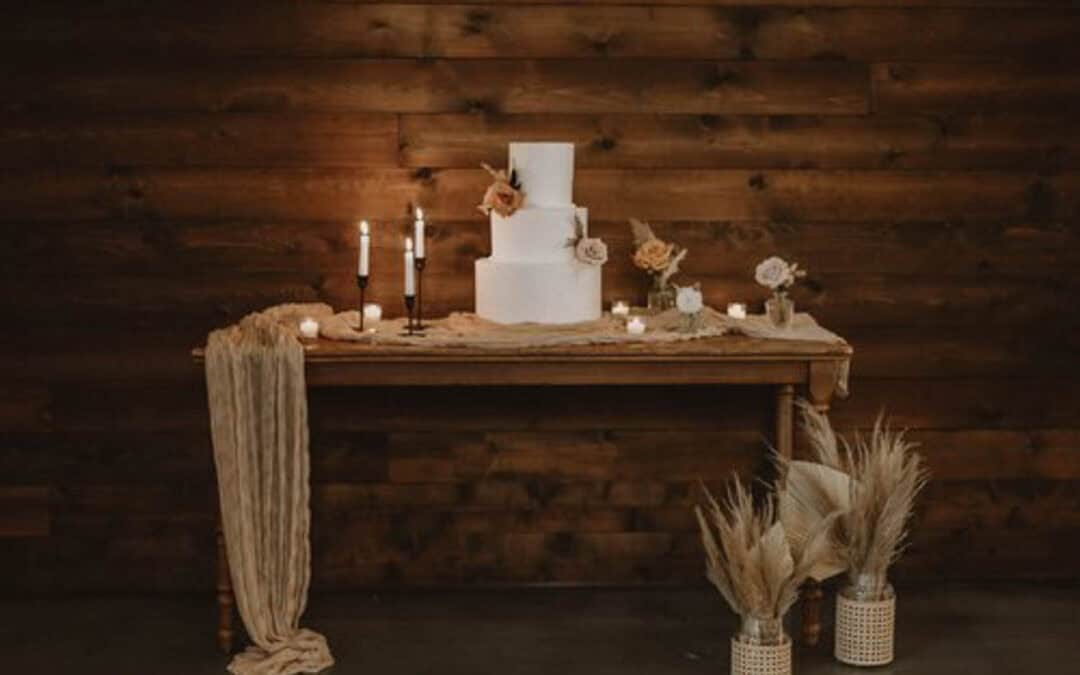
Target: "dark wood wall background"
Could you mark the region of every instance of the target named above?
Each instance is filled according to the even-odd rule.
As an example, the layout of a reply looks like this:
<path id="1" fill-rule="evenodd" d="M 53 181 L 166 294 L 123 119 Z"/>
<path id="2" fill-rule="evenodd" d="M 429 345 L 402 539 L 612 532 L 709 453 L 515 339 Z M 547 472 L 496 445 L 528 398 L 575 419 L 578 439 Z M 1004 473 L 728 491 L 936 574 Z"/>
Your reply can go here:
<path id="1" fill-rule="evenodd" d="M 376 222 L 373 295 L 394 312 L 399 296 L 398 250 L 410 202 L 421 202 L 431 215 L 429 307 L 438 312 L 472 307 L 473 260 L 488 247 L 488 226 L 474 209 L 486 181 L 478 162 L 501 164 L 508 140 L 573 140 L 577 145 L 576 195 L 614 251 L 604 278 L 606 298 L 640 296 L 644 287 L 629 263 L 628 216 L 642 217 L 691 249 L 684 278 L 702 281 L 710 303 L 762 299 L 751 270 L 763 256 L 779 252 L 812 272 L 797 301 L 857 348 L 851 399 L 836 406 L 833 419 L 844 429 L 867 426 L 882 404 L 923 443 L 935 480 L 924 498 L 913 544 L 898 573 L 903 579 L 1076 578 L 1080 563 L 1080 417 L 1077 212 L 1080 205 L 1080 12 L 1068 0 L 820 0 L 810 7 L 794 0 L 445 4 L 169 1 L 23 2 L 0 22 L 0 203 L 4 336 L 0 421 L 0 578 L 4 587 L 34 590 L 207 589 L 212 584 L 214 492 L 203 387 L 186 354 L 212 328 L 284 300 L 354 303 L 354 221 L 362 215 Z M 700 553 L 689 510 L 695 483 L 759 467 L 768 391 L 648 390 L 517 390 L 320 392 L 312 398 L 316 586 L 324 589 L 389 584 L 533 582 L 643 583 L 700 581 Z"/>

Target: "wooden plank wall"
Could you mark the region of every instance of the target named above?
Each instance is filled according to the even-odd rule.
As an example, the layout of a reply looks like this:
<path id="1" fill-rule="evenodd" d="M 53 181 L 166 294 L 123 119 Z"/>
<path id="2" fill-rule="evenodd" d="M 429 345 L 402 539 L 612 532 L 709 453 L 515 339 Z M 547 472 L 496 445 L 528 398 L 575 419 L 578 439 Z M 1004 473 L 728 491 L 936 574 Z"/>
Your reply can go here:
<path id="1" fill-rule="evenodd" d="M 627 216 L 643 217 L 690 248 L 685 277 L 702 281 L 710 303 L 762 298 L 750 279 L 755 261 L 774 252 L 799 260 L 812 274 L 796 300 L 857 346 L 852 400 L 838 404 L 833 418 L 845 430 L 868 425 L 882 405 L 923 444 L 935 479 L 923 502 L 913 545 L 897 574 L 904 579 L 1075 578 L 1080 567 L 1080 322 L 1077 218 L 1080 201 L 1080 12 L 1070 0 L 816 0 L 702 0 L 474 3 L 45 1 L 9 9 L 0 28 L 0 254 L 6 331 L 0 409 L 0 486 L 3 587 L 29 590 L 208 589 L 211 583 L 214 492 L 204 395 L 186 354 L 211 329 L 274 302 L 322 300 L 340 307 L 354 302 L 353 221 L 362 215 L 376 222 L 372 295 L 393 310 L 399 305 L 397 251 L 411 202 L 421 202 L 431 215 L 429 306 L 438 313 L 472 306 L 472 264 L 488 247 L 487 226 L 473 208 L 486 181 L 479 162 L 502 163 L 508 140 L 571 140 L 577 144 L 577 195 L 614 252 L 603 279 L 607 297 L 640 297 L 644 287 L 628 263 Z M 700 552 L 689 512 L 696 483 L 759 467 L 769 392 L 570 390 L 321 392 L 313 397 L 315 580 L 320 589 L 388 584 L 696 582 L 701 578 Z"/>

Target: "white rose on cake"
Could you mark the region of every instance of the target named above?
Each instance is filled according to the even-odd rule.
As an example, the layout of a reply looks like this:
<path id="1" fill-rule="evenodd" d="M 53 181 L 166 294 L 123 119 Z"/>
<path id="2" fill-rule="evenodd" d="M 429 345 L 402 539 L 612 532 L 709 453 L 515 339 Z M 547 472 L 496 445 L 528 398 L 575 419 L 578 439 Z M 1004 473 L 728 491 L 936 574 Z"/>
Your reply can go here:
<path id="1" fill-rule="evenodd" d="M 702 293 L 698 287 L 694 286 L 688 286 L 684 287 L 679 287 L 676 296 L 676 306 L 679 311 L 684 314 L 696 314 L 702 310 L 704 306 Z"/>
<path id="2" fill-rule="evenodd" d="M 755 271 L 755 279 L 757 283 L 774 291 L 785 288 L 793 284 L 800 273 L 797 265 L 792 265 L 777 256 L 772 256 L 758 264 Z"/>
<path id="3" fill-rule="evenodd" d="M 578 260 L 584 263 L 592 265 L 603 265 L 608 260 L 608 251 L 606 245 L 602 240 L 595 238 L 582 237 L 577 243 L 575 247 L 575 255 Z"/>

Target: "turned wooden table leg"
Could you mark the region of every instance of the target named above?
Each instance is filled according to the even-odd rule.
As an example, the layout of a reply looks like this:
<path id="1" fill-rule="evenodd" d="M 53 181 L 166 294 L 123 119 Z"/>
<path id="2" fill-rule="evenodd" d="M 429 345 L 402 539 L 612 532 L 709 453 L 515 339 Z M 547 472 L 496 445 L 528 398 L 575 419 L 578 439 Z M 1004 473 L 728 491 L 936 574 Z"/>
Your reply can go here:
<path id="1" fill-rule="evenodd" d="M 233 614 L 234 598 L 224 536 L 221 521 L 219 516 L 216 531 L 217 555 L 216 586 L 218 610 L 218 625 L 217 636 L 219 649 L 224 653 L 229 654 L 233 652 Z"/>
<path id="2" fill-rule="evenodd" d="M 822 608 L 824 595 L 820 583 L 811 579 L 806 582 L 801 591 L 802 605 L 802 625 L 801 632 L 802 642 L 808 646 L 816 646 L 820 640 L 822 629 Z"/>
<path id="3" fill-rule="evenodd" d="M 775 435 L 777 452 L 786 459 L 790 460 L 792 457 L 794 441 L 794 387 L 791 383 L 777 386 L 776 397 L 776 426 Z"/>
<path id="4" fill-rule="evenodd" d="M 782 457 L 789 460 L 793 458 L 794 444 L 794 385 L 781 385 L 777 388 L 776 439 L 776 449 Z M 823 595 L 819 584 L 811 580 L 804 585 L 801 592 L 802 605 L 801 632 L 803 643 L 813 646 L 819 642 L 821 630 L 821 607 Z"/>
<path id="5" fill-rule="evenodd" d="M 802 642 L 809 646 L 817 646 L 822 632 L 822 610 L 824 594 L 818 581 L 808 580 L 802 590 Z M 823 414 L 827 414 L 836 385 L 840 362 L 816 362 L 811 364 L 808 391 L 810 401 L 814 408 Z"/>

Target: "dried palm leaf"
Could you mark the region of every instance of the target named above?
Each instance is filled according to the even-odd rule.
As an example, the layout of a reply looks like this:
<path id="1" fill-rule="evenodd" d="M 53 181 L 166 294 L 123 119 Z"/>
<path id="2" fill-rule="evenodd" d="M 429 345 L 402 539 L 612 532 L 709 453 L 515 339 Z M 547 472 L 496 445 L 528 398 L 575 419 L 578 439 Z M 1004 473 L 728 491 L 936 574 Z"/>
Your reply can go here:
<path id="1" fill-rule="evenodd" d="M 850 480 L 847 474 L 821 464 L 801 461 L 791 461 L 786 464 L 786 481 L 783 489 L 777 490 L 777 497 L 779 518 L 793 546 L 803 546 L 825 519 L 846 513 L 850 506 Z M 846 548 L 845 534 L 842 522 L 838 521 L 826 533 L 827 550 L 809 572 L 809 576 L 818 581 L 822 581 L 844 571 L 848 567 L 846 557 L 843 552 Z"/>
<path id="2" fill-rule="evenodd" d="M 645 242 L 656 237 L 650 225 L 646 222 L 632 217 L 629 221 L 630 224 L 635 247 L 639 247 Z"/>

